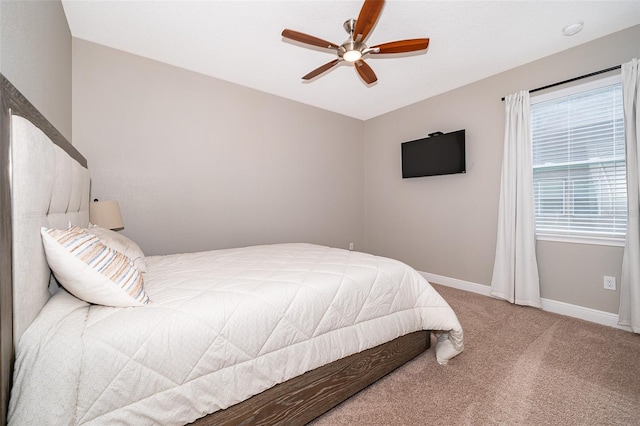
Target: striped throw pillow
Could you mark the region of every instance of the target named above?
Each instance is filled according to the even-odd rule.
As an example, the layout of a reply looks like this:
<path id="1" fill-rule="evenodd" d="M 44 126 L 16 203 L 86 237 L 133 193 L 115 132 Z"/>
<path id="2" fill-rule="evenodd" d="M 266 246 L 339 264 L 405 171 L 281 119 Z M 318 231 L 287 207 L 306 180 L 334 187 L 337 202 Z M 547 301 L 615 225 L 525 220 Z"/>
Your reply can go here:
<path id="1" fill-rule="evenodd" d="M 89 233 L 99 238 L 102 243 L 126 256 L 131 259 L 140 272 L 145 273 L 147 270 L 145 262 L 145 256 L 140 247 L 133 241 L 118 232 L 103 228 L 97 225 L 91 225 L 90 223 L 88 230 Z"/>
<path id="2" fill-rule="evenodd" d="M 102 243 L 99 238 L 78 227 L 73 227 L 67 230 L 42 228 L 41 233 L 47 261 L 55 276 L 62 286 L 75 296 L 90 303 L 116 307 L 141 306 L 148 303 L 149 299 L 144 289 L 142 274 L 128 257 Z"/>

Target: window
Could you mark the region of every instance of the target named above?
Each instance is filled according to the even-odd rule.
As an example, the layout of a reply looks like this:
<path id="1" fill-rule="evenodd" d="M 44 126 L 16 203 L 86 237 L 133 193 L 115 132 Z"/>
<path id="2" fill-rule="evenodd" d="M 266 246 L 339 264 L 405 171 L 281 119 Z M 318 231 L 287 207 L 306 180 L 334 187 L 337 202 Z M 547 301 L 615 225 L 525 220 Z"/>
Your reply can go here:
<path id="1" fill-rule="evenodd" d="M 548 239 L 617 244 L 623 244 L 626 230 L 627 214 L 625 150 L 622 103 L 622 90 L 619 75 L 543 95 L 532 97 L 531 113 L 533 174 L 536 232 L 538 239 Z"/>

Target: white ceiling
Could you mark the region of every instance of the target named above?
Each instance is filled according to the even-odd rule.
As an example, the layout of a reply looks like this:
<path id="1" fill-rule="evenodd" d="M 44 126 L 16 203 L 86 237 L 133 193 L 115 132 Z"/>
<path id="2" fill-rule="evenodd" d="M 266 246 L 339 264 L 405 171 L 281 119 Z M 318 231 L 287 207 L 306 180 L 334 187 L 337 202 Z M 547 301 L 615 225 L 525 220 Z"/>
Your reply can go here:
<path id="1" fill-rule="evenodd" d="M 429 49 L 421 54 L 368 57 L 367 62 L 378 76 L 378 82 L 368 87 L 349 64 L 344 63 L 310 82 L 302 82 L 301 76 L 336 57 L 333 52 L 302 47 L 281 37 L 283 28 L 297 30 L 340 45 L 348 36 L 342 27 L 344 21 L 358 16 L 363 1 L 219 1 L 144 1 L 62 0 L 72 36 L 90 41 L 359 119 L 365 120 L 495 74 L 640 23 L 640 0 L 628 1 L 387 1 L 367 42 L 368 46 L 408 38 L 431 38 Z M 562 28 L 577 21 L 584 21 L 584 29 L 574 37 L 563 36 Z"/>

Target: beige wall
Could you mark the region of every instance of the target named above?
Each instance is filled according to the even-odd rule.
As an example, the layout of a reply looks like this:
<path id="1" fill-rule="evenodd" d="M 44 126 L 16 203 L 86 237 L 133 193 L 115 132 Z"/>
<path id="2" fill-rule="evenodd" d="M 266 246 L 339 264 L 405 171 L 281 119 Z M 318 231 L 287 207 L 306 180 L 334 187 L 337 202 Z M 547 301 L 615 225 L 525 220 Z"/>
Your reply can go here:
<path id="1" fill-rule="evenodd" d="M 0 72 L 38 108 L 43 115 L 70 141 L 72 136 L 72 121 L 71 92 L 72 81 L 71 60 L 71 36 L 61 2 L 56 0 L 42 1 L 27 1 L 1 0 L 0 25 Z"/>
<path id="2" fill-rule="evenodd" d="M 122 232 L 137 241 L 148 255 L 280 242 L 310 242 L 346 248 L 353 241 L 357 249 L 363 246 L 363 195 L 363 122 L 81 40 L 73 39 L 73 94 L 74 138 L 76 146 L 87 157 L 92 175 L 92 197 L 119 200 L 126 227 Z"/>
<path id="3" fill-rule="evenodd" d="M 494 259 L 503 131 L 503 96 L 524 88 L 534 88 L 624 62 L 640 54 L 640 26 L 635 27 L 520 67 L 362 123 L 362 122 L 80 40 L 73 40 L 73 107 L 75 144 L 87 156 L 93 175 L 93 197 L 120 200 L 126 224 L 123 232 L 139 242 L 147 253 L 155 254 L 287 241 L 304 241 L 346 247 L 352 240 L 358 249 L 399 259 L 423 271 L 489 286 Z M 543 298 L 616 313 L 620 294 L 602 289 L 602 275 L 620 276 L 622 248 L 541 241 L 537 246 Z M 401 180 L 400 143 L 438 130 L 446 132 L 465 128 L 467 136 L 467 174 Z"/>
<path id="4" fill-rule="evenodd" d="M 640 25 L 517 68 L 370 120 L 365 123 L 365 248 L 374 253 L 397 258 L 422 271 L 490 286 L 495 249 L 504 123 L 502 97 L 518 90 L 535 88 L 622 63 L 640 55 Z M 619 293 L 603 289 L 603 275 L 613 275 L 620 279 L 622 248 L 541 241 L 537 245 L 542 297 L 617 314 Z M 425 136 L 434 131 L 447 132 L 466 128 L 467 174 L 408 179 L 401 179 L 400 143 Z"/>

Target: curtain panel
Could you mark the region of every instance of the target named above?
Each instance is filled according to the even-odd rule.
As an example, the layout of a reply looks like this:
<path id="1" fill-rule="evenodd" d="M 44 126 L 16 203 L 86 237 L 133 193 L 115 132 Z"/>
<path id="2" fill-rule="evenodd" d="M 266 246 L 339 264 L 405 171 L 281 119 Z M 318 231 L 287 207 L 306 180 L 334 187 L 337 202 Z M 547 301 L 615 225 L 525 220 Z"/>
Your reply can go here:
<path id="1" fill-rule="evenodd" d="M 533 185 L 530 98 L 528 91 L 521 91 L 505 97 L 505 121 L 504 144 L 496 251 L 491 287 L 491 295 L 521 305 L 526 305 L 541 308 L 538 270 L 535 249 L 535 231 Z"/>
<path id="2" fill-rule="evenodd" d="M 629 326 L 636 333 L 640 333 L 640 194 L 640 175 L 638 171 L 638 166 L 640 162 L 640 150 L 638 146 L 638 129 L 640 125 L 640 118 L 638 103 L 640 81 L 639 62 L 637 58 L 622 65 L 623 108 L 624 114 L 627 181 L 627 192 L 628 208 L 627 229 L 621 277 L 621 283 L 619 317 L 619 324 Z"/>

